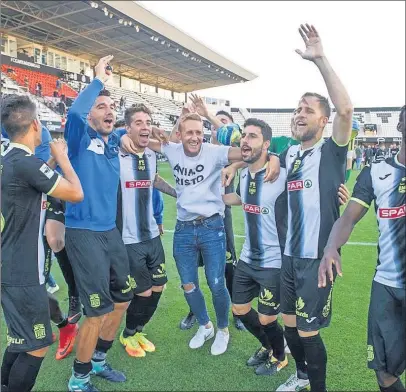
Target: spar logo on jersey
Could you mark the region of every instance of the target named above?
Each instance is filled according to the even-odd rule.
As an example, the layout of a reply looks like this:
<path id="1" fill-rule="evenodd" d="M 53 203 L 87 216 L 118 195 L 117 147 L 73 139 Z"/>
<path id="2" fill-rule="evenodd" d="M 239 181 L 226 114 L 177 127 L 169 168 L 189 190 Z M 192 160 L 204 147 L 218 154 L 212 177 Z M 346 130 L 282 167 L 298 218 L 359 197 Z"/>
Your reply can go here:
<path id="1" fill-rule="evenodd" d="M 379 208 L 379 218 L 386 219 L 395 219 L 402 218 L 406 216 L 406 204 L 402 206 L 389 208 Z"/>
<path id="2" fill-rule="evenodd" d="M 135 180 L 133 181 L 126 181 L 125 183 L 125 187 L 128 188 L 150 188 L 152 183 L 152 181 L 148 180 Z"/>
<path id="3" fill-rule="evenodd" d="M 246 204 L 244 202 L 243 206 L 243 210 L 246 212 L 254 214 L 262 214 L 266 215 L 269 214 L 269 209 L 266 207 L 256 206 L 258 205 Z"/>
<path id="4" fill-rule="evenodd" d="M 295 191 L 302 190 L 306 188 L 308 188 L 307 189 L 312 187 L 312 181 L 308 179 L 303 181 L 304 180 L 289 181 L 288 184 L 288 191 Z"/>
<path id="5" fill-rule="evenodd" d="M 43 200 L 42 203 L 41 209 L 44 210 L 46 210 L 48 205 L 47 201 L 45 200 Z"/>

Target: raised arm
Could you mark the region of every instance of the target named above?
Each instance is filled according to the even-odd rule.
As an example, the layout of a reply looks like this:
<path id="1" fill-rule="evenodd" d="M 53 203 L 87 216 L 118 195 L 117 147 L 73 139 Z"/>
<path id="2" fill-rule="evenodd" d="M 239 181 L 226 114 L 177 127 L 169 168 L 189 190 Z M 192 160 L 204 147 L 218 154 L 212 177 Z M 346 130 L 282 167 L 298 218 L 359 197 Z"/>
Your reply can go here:
<path id="1" fill-rule="evenodd" d="M 318 68 L 325 82 L 331 100 L 336 110 L 336 115 L 333 124 L 333 138 L 337 145 L 342 146 L 347 145 L 351 137 L 352 125 L 353 106 L 350 98 L 343 84 L 331 66 L 324 53 L 320 37 L 314 26 L 308 24 L 300 26 L 299 31 L 305 43 L 306 47 L 305 53 L 299 50 L 295 50 L 302 58 L 313 62 Z"/>
<path id="2" fill-rule="evenodd" d="M 176 198 L 177 196 L 175 189 L 161 177 L 157 174 L 156 174 L 154 182 L 153 187 L 161 192 L 173 197 Z"/>
<path id="3" fill-rule="evenodd" d="M 100 92 L 104 87 L 104 83 L 108 80 L 112 71 L 106 70 L 106 66 L 113 57 L 114 56 L 107 56 L 102 58 L 101 58 L 95 68 L 96 76 L 94 80 L 78 95 L 68 112 L 67 120 L 65 128 L 64 137 L 68 144 L 69 150 L 69 155 L 76 154 L 79 146 L 80 141 L 85 131 L 86 127 L 87 116 L 91 109 Z"/>

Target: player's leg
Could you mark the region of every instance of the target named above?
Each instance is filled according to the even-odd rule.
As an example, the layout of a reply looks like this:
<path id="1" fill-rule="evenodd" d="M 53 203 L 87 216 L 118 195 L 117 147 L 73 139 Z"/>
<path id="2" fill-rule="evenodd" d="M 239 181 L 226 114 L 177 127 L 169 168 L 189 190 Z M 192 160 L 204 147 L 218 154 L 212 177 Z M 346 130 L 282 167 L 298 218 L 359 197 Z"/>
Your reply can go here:
<path id="1" fill-rule="evenodd" d="M 406 352 L 405 345 L 398 342 L 406 342 L 406 292 L 404 289 L 388 287 L 373 280 L 371 292 L 371 297 L 368 318 L 368 367 L 375 370 L 379 387 L 382 392 L 404 392 L 405 389 L 399 376 L 404 372 L 406 364 Z"/>
<path id="2" fill-rule="evenodd" d="M 296 322 L 296 301 L 297 303 L 295 280 L 295 273 L 293 263 L 293 258 L 284 255 L 282 258 L 280 290 L 281 306 L 281 311 L 284 324 L 284 335 L 293 358 L 294 358 L 296 367 L 296 374 L 291 375 L 288 380 L 277 388 L 277 391 L 290 391 L 308 389 L 309 384 L 304 347 L 299 335 Z"/>
<path id="3" fill-rule="evenodd" d="M 29 391 L 33 388 L 43 360 L 49 347 L 52 343 L 52 331 L 49 319 L 50 315 L 48 305 L 47 292 L 44 284 L 40 286 L 26 287 L 2 287 L 2 304 L 4 315 L 8 330 L 8 337 L 7 335 L 8 346 L 3 357 L 1 382 L 10 391 Z M 24 312 L 20 311 L 24 308 Z"/>
<path id="4" fill-rule="evenodd" d="M 294 259 L 294 264 L 296 279 L 296 291 L 298 298 L 296 308 L 297 326 L 302 343 L 304 348 L 311 390 L 317 392 L 326 392 L 327 352 L 323 341 L 319 332 L 320 329 L 328 326 L 331 320 L 332 298 L 332 294 L 334 282 L 329 282 L 325 288 L 318 288 L 318 269 L 320 264 L 320 260 L 314 259 Z M 336 275 L 334 272 L 334 280 Z"/>
<path id="5" fill-rule="evenodd" d="M 211 351 L 212 355 L 220 355 L 226 351 L 229 341 L 228 320 L 231 302 L 229 294 L 225 284 L 225 250 L 225 235 L 223 218 L 219 214 L 203 221 L 197 228 L 199 246 L 201 250 L 204 262 L 206 279 L 212 295 L 212 299 L 217 321 L 218 330 L 216 334 L 216 338 L 212 346 Z"/>
<path id="6" fill-rule="evenodd" d="M 113 369 L 106 361 L 107 352 L 112 346 L 123 317 L 133 297 L 134 284 L 130 274 L 130 269 L 127 252 L 120 233 L 117 228 L 115 228 L 105 233 L 105 237 L 107 245 L 107 254 L 109 259 L 110 269 L 109 279 L 110 277 L 109 287 L 110 295 L 114 303 L 114 309 L 111 313 L 107 314 L 103 323 L 94 353 L 92 357 L 93 373 L 109 381 L 116 382 L 123 382 L 127 379 L 122 372 Z"/>
<path id="7" fill-rule="evenodd" d="M 280 309 L 280 269 L 276 268 L 262 268 L 254 271 L 256 281 L 260 286 L 260 291 L 258 301 L 259 320 L 270 343 L 272 350 L 272 354 L 267 361 L 256 369 L 256 375 L 268 375 L 272 376 L 284 368 L 289 364 L 286 353 L 285 355 L 283 330 L 277 319 Z"/>
<path id="8" fill-rule="evenodd" d="M 173 247 L 173 253 L 177 268 L 180 278 L 185 297 L 192 311 L 196 317 L 200 326 L 197 332 L 188 344 L 190 348 L 195 349 L 200 347 L 208 340 L 214 337 L 214 327 L 210 320 L 207 310 L 203 294 L 199 286 L 198 275 L 198 267 L 197 263 L 191 263 L 190 260 L 197 260 L 199 251 L 197 245 L 194 233 L 195 228 L 193 223 L 177 221 L 175 228 Z"/>
<path id="9" fill-rule="evenodd" d="M 247 360 L 247 366 L 258 366 L 266 361 L 271 351 L 271 345 L 265 332 L 260 322 L 258 314 L 251 306 L 251 301 L 258 296 L 260 286 L 251 278 L 249 266 L 244 262 L 240 260 L 237 264 L 234 276 L 232 297 L 233 299 L 232 309 L 234 317 L 238 318 L 249 332 L 261 343 L 261 347 Z"/>
<path id="10" fill-rule="evenodd" d="M 73 269 L 75 279 L 85 311 L 86 317 L 81 326 L 77 337 L 76 356 L 73 366 L 73 371 L 68 385 L 69 391 L 84 390 L 94 388 L 90 382 L 90 375 L 93 369 L 91 361 L 98 341 L 102 325 L 107 314 L 113 311 L 114 304 L 109 291 L 110 264 L 104 232 L 91 232 L 93 231 L 67 228 L 65 237 L 67 253 Z"/>
<path id="11" fill-rule="evenodd" d="M 193 313 L 190 307 L 189 308 L 189 313 L 183 318 L 182 319 L 179 326 L 181 330 L 185 330 L 190 329 L 192 328 L 196 321 L 196 317 Z M 198 251 L 197 254 L 197 264 L 199 267 L 203 267 L 203 261 L 202 256 L 200 251 Z"/>
<path id="12" fill-rule="evenodd" d="M 73 270 L 66 252 L 65 245 L 65 232 L 64 215 L 62 203 L 57 199 L 50 197 L 49 202 L 50 204 L 47 210 L 47 219 L 45 227 L 45 231 L 48 243 L 54 253 L 68 287 L 69 307 L 68 317 L 70 323 L 77 323 L 82 315 L 82 309 L 74 278 Z"/>

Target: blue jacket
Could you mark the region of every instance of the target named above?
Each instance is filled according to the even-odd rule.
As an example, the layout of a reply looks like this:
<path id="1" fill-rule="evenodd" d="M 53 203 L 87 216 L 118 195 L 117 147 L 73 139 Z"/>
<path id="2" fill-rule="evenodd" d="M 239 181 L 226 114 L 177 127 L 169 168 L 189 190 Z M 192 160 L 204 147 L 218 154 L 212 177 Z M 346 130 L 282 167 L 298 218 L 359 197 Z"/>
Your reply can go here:
<path id="1" fill-rule="evenodd" d="M 154 188 L 153 189 L 153 196 L 152 194 L 153 200 L 153 208 L 154 216 L 155 220 L 158 225 L 163 223 L 163 213 L 164 207 L 163 198 L 161 192 Z"/>

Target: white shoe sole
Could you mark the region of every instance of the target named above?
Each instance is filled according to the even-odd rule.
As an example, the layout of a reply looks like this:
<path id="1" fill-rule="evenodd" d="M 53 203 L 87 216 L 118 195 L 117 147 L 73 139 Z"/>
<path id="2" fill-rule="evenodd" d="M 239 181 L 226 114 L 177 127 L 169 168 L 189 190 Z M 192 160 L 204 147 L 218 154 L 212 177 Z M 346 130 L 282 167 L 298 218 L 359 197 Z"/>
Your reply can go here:
<path id="1" fill-rule="evenodd" d="M 204 342 L 200 346 L 194 347 L 191 346 L 189 342 L 189 348 L 193 349 L 197 349 L 203 346 L 205 342 L 213 338 L 215 334 L 214 333 L 214 328 L 213 328 L 210 334 L 206 336 Z"/>

